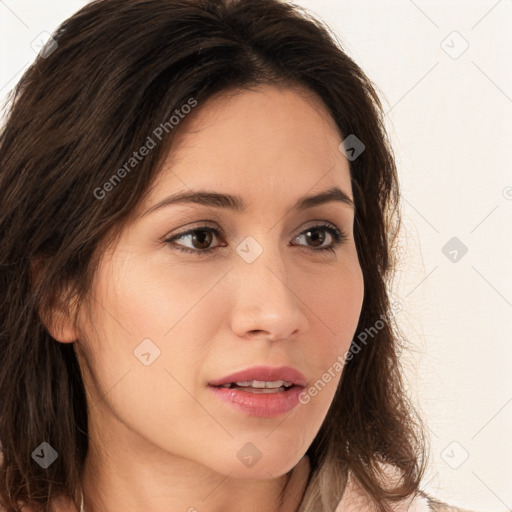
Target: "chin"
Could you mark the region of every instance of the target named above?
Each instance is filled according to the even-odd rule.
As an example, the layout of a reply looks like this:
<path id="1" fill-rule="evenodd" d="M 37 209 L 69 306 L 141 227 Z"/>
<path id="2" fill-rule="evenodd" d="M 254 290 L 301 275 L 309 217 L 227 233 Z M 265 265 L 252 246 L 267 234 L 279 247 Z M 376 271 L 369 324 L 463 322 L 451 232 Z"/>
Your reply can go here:
<path id="1" fill-rule="evenodd" d="M 294 468 L 300 460 L 300 455 L 290 459 L 290 454 L 291 450 L 286 450 L 284 454 L 280 450 L 270 453 L 265 454 L 264 450 L 259 450 L 259 455 L 253 447 L 249 447 L 250 443 L 246 443 L 248 444 L 235 455 L 235 461 L 231 460 L 226 461 L 226 465 L 224 473 L 229 474 L 232 478 L 246 479 L 269 480 L 281 477 Z"/>

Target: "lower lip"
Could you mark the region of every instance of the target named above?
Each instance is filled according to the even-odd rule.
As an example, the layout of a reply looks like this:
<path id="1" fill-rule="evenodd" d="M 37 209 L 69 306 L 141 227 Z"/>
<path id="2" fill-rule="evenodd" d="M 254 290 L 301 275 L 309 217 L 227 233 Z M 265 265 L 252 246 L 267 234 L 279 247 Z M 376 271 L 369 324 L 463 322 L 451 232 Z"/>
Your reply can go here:
<path id="1" fill-rule="evenodd" d="M 285 391 L 270 393 L 256 393 L 235 388 L 222 388 L 209 385 L 208 387 L 221 399 L 248 414 L 254 416 L 269 418 L 278 416 L 288 412 L 294 408 L 299 404 L 299 397 L 304 388 L 300 386 L 294 386 Z"/>

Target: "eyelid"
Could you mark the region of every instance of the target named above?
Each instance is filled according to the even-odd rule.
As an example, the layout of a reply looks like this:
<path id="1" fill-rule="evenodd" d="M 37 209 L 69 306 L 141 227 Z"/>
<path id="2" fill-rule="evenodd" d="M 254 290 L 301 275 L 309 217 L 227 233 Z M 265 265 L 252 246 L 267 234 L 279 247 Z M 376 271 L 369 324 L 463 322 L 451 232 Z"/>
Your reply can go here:
<path id="1" fill-rule="evenodd" d="M 200 221 L 194 222 L 192 226 L 183 231 L 179 232 L 175 234 L 169 233 L 162 237 L 161 241 L 164 242 L 171 240 L 190 233 L 191 232 L 202 229 L 202 228 L 206 228 L 219 231 L 221 234 L 224 231 L 213 222 L 204 220 L 205 221 Z"/>
<path id="2" fill-rule="evenodd" d="M 218 231 L 223 234 L 225 233 L 223 229 L 219 227 L 217 223 L 211 221 L 205 220 L 200 220 L 193 223 L 191 227 L 189 227 L 185 230 L 174 234 L 169 233 L 163 236 L 161 240 L 166 241 L 171 238 L 175 238 L 183 235 L 188 234 L 192 231 L 199 230 L 203 228 L 210 228 Z M 330 221 L 319 219 L 315 219 L 307 222 L 305 227 L 302 227 L 297 230 L 297 234 L 293 236 L 294 238 L 302 233 L 309 228 L 318 227 L 326 224 L 335 229 L 337 229 L 343 233 L 346 234 L 343 229 L 337 227 L 336 223 Z"/>

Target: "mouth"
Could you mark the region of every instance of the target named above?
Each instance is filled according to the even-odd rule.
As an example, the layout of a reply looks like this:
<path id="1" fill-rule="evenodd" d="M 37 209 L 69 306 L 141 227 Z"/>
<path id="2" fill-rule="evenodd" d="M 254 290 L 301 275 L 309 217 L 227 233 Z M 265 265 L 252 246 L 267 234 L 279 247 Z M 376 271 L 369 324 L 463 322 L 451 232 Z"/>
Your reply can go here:
<path id="1" fill-rule="evenodd" d="M 273 367 L 259 365 L 232 373 L 226 376 L 208 383 L 208 387 L 218 399 L 246 415 L 264 418 L 274 418 L 291 411 L 301 403 L 300 397 L 307 384 L 305 376 L 297 370 L 289 366 Z"/>

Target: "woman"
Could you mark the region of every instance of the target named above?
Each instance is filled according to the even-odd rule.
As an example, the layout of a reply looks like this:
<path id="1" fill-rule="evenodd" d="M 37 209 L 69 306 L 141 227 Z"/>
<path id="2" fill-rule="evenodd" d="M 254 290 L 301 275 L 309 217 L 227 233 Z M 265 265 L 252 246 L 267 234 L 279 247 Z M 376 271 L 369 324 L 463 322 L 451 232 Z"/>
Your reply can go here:
<path id="1" fill-rule="evenodd" d="M 12 105 L 0 142 L 0 238 L 1 306 L 0 435 L 3 451 L 0 485 L 0 503 L 4 510 L 102 511 L 239 510 L 249 511 L 451 510 L 419 490 L 427 461 L 422 424 L 404 393 L 398 358 L 402 342 L 393 317 L 400 305 L 391 304 L 386 287 L 394 267 L 392 245 L 399 228 L 397 171 L 383 125 L 381 105 L 369 78 L 341 49 L 325 26 L 291 5 L 272 0 L 96 0 L 64 22 L 16 87 Z"/>

